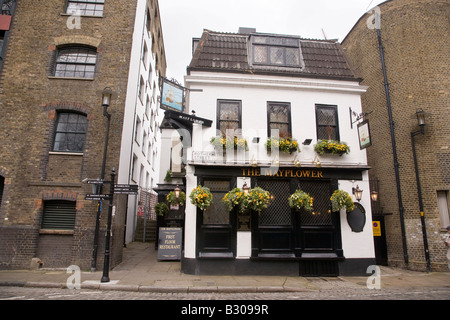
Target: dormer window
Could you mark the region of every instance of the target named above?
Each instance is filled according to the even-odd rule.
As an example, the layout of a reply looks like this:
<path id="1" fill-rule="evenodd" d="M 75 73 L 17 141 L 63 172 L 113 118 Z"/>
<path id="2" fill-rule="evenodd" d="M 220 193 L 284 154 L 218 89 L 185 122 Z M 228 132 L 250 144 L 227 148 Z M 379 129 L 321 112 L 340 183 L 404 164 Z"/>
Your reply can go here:
<path id="1" fill-rule="evenodd" d="M 294 38 L 267 36 L 254 35 L 251 39 L 252 49 L 252 63 L 255 65 L 277 66 L 288 67 L 301 67 L 300 50 L 300 44 L 298 39 Z"/>

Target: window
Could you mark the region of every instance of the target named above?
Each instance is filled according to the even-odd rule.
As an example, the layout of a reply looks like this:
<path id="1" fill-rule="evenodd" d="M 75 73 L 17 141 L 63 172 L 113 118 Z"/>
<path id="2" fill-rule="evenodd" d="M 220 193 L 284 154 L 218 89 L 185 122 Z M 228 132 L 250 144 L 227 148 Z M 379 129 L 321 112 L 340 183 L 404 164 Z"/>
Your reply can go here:
<path id="1" fill-rule="evenodd" d="M 285 137 L 283 138 L 291 137 L 291 125 L 290 104 L 286 103 L 268 102 L 267 110 L 268 118 L 268 137 L 274 136 Z"/>
<path id="2" fill-rule="evenodd" d="M 53 147 L 53 151 L 72 152 L 83 152 L 84 148 L 85 139 L 87 130 L 87 118 L 85 115 L 74 113 L 59 113 L 57 119 L 55 131 L 55 135 Z"/>
<path id="3" fill-rule="evenodd" d="M 139 92 L 138 93 L 140 101 L 143 103 L 144 99 L 145 89 L 145 82 L 142 76 L 140 78 L 139 88 Z"/>
<path id="4" fill-rule="evenodd" d="M 227 130 L 236 130 L 241 129 L 241 101 L 227 100 L 218 100 L 217 119 L 217 129 L 220 130 L 223 135 L 227 135 Z"/>
<path id="5" fill-rule="evenodd" d="M 441 225 L 442 228 L 445 228 L 450 225 L 450 224 L 449 201 L 448 203 L 449 192 L 445 190 L 443 191 L 437 191 L 438 207 L 440 217 Z"/>
<path id="6" fill-rule="evenodd" d="M 2 176 L 0 176 L 0 206 L 2 205 L 3 191 L 4 193 L 5 178 Z"/>
<path id="7" fill-rule="evenodd" d="M 262 65 L 292 67 L 301 67 L 300 54 L 300 47 L 299 40 L 294 38 L 271 37 L 267 36 L 252 36 L 252 40 L 253 64 Z"/>
<path id="8" fill-rule="evenodd" d="M 96 50 L 90 48 L 80 47 L 66 47 L 58 50 L 56 60 L 54 75 L 56 77 L 83 78 L 92 79 L 94 78 L 97 56 Z"/>
<path id="9" fill-rule="evenodd" d="M 320 140 L 324 139 L 329 140 L 335 140 L 339 141 L 338 115 L 337 114 L 337 106 L 327 105 L 316 105 L 316 117 L 317 135 L 317 139 Z"/>
<path id="10" fill-rule="evenodd" d="M 44 229 L 73 230 L 74 230 L 76 213 L 76 201 L 66 201 L 52 200 L 50 201 L 44 201 L 44 209 L 42 219 L 41 228 Z"/>
<path id="11" fill-rule="evenodd" d="M 103 16 L 104 6 L 104 0 L 68 0 L 66 13 L 70 14 L 74 14 L 79 12 L 80 15 L 91 16 Z"/>

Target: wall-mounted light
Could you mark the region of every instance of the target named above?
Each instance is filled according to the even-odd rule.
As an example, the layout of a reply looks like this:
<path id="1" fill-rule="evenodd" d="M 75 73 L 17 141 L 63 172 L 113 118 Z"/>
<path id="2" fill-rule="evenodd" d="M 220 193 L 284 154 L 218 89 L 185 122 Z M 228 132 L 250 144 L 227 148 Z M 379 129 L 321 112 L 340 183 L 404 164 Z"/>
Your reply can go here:
<path id="1" fill-rule="evenodd" d="M 180 195 L 181 190 L 178 185 L 177 185 L 175 189 L 174 190 L 175 195 L 176 199 L 178 199 Z"/>
<path id="2" fill-rule="evenodd" d="M 312 141 L 312 139 L 305 139 L 302 144 L 305 145 L 310 145 Z"/>
<path id="3" fill-rule="evenodd" d="M 296 168 L 297 167 L 301 167 L 301 164 L 300 160 L 299 160 L 297 155 L 296 155 L 293 161 L 293 162 Z"/>
<path id="4" fill-rule="evenodd" d="M 242 189 L 244 193 L 244 195 L 245 195 L 247 196 L 249 192 L 250 188 L 250 186 L 249 188 L 247 184 L 245 181 L 243 186 Z"/>
<path id="5" fill-rule="evenodd" d="M 359 202 L 362 198 L 362 194 L 363 190 L 359 189 L 359 188 L 358 184 L 355 189 L 353 186 L 352 191 L 353 195 L 354 194 L 357 201 Z"/>
<path id="6" fill-rule="evenodd" d="M 370 196 L 373 202 L 374 200 L 375 202 L 378 201 L 378 192 L 376 191 L 372 191 L 370 195 Z"/>

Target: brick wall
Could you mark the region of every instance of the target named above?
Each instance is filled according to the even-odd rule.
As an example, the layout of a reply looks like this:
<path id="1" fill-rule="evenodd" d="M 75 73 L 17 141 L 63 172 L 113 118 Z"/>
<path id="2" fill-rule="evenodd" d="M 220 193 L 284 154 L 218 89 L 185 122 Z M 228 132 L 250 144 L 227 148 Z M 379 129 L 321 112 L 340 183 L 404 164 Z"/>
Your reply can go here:
<path id="1" fill-rule="evenodd" d="M 448 19 L 450 4 L 442 0 L 394 0 L 386 2 L 379 6 L 381 10 L 381 34 L 384 50 L 391 102 L 398 156 L 402 199 L 405 210 L 405 226 L 410 268 L 423 270 L 425 266 L 425 258 L 419 209 L 417 187 L 413 161 L 410 133 L 418 130 L 417 120 L 413 117 L 417 109 L 421 108 L 429 114 L 426 120 L 425 134 L 416 136 L 416 149 L 418 160 L 432 269 L 447 269 L 445 250 L 442 241 L 443 229 L 441 228 L 437 204 L 437 190 L 450 190 L 448 160 L 450 156 L 449 97 L 449 75 L 450 58 L 448 51 L 449 26 Z M 372 112 L 369 117 L 373 141 L 373 145 L 367 149 L 369 162 L 372 167 L 370 175 L 379 179 L 379 196 L 384 212 L 392 215 L 386 216 L 386 226 L 389 260 L 390 264 L 404 265 L 403 250 L 401 238 L 399 208 L 397 197 L 390 132 L 382 71 L 376 30 L 367 28 L 367 23 L 370 13 L 362 17 L 343 41 L 343 45 L 353 64 L 364 79 L 362 84 L 370 87 L 362 97 L 364 112 Z"/>
<path id="2" fill-rule="evenodd" d="M 32 258 L 37 256 L 44 260 L 44 268 L 68 264 L 77 264 L 83 269 L 90 269 L 97 202 L 84 200 L 84 196 L 92 187 L 81 182 L 85 178 L 96 178 L 100 176 L 106 128 L 106 122 L 101 105 L 101 92 L 106 87 L 111 87 L 117 95 L 109 109 L 112 117 L 106 165 L 107 178 L 113 167 L 118 168 L 126 91 L 136 4 L 136 0 L 106 1 L 103 17 L 81 17 L 81 29 L 71 29 L 66 26 L 69 16 L 64 13 L 66 1 L 56 0 L 41 1 L 21 0 L 17 4 L 6 51 L 6 57 L 0 75 L 0 106 L 2 117 L 0 129 L 0 173 L 6 180 L 0 212 L 0 269 L 19 268 L 28 268 Z M 91 80 L 60 79 L 51 76 L 50 71 L 58 45 L 64 44 L 83 44 L 95 47 L 98 55 L 95 77 Z M 57 111 L 80 111 L 88 117 L 88 128 L 83 155 L 51 154 Z M 72 234 L 40 234 L 40 221 L 42 214 L 42 201 L 48 198 L 76 200 L 77 209 L 76 224 Z M 117 209 L 114 221 L 112 266 L 120 262 L 123 238 L 124 207 L 125 198 L 117 197 L 115 204 Z M 104 210 L 101 218 L 99 238 L 98 265 L 102 264 L 102 254 L 107 214 L 107 202 L 104 202 Z"/>

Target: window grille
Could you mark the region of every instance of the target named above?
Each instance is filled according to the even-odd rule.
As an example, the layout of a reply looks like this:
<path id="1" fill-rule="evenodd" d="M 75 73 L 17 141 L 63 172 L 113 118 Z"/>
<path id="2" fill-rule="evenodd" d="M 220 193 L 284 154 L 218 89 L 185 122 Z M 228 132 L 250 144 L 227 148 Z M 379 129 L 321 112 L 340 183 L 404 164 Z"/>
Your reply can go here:
<path id="1" fill-rule="evenodd" d="M 302 210 L 298 213 L 300 216 L 300 222 L 302 226 L 311 225 L 309 226 L 328 225 L 332 225 L 332 217 L 330 197 L 331 197 L 330 184 L 322 182 L 306 181 L 299 181 L 299 188 L 309 194 L 313 199 L 313 205 L 314 209 L 311 213 L 304 210 Z"/>
<path id="2" fill-rule="evenodd" d="M 71 14 L 79 13 L 80 15 L 93 16 L 103 16 L 104 6 L 104 0 L 69 0 L 67 6 L 66 13 Z"/>
<path id="3" fill-rule="evenodd" d="M 291 137 L 291 123 L 290 108 L 290 104 L 284 103 L 274 103 L 270 102 L 268 105 L 268 127 L 269 131 L 268 133 L 269 137 L 276 134 L 276 130 L 278 130 L 278 135 L 285 138 L 287 137 Z"/>
<path id="4" fill-rule="evenodd" d="M 292 225 L 291 216 L 291 209 L 289 206 L 288 199 L 291 193 L 290 190 L 290 181 L 258 180 L 257 182 L 258 186 L 270 192 L 272 199 L 270 203 L 267 208 L 262 210 L 260 216 L 259 225 Z"/>
<path id="5" fill-rule="evenodd" d="M 230 214 L 222 200 L 223 196 L 230 190 L 230 180 L 204 180 L 203 185 L 209 188 L 213 196 L 213 200 L 211 205 L 204 211 L 203 216 L 203 224 L 229 224 L 229 220 Z"/>
<path id="6" fill-rule="evenodd" d="M 87 118 L 85 115 L 74 113 L 59 113 L 56 125 L 54 142 L 53 151 L 74 152 L 83 152 L 84 148 L 85 139 L 87 130 Z"/>
<path id="7" fill-rule="evenodd" d="M 97 58 L 97 52 L 93 49 L 77 47 L 61 48 L 57 53 L 56 62 L 54 76 L 59 77 L 65 77 L 82 78 L 93 79 L 94 77 Z"/>
<path id="8" fill-rule="evenodd" d="M 218 103 L 218 111 L 217 109 L 218 114 L 217 119 L 218 117 L 218 125 L 217 129 L 221 131 L 223 135 L 227 135 L 227 130 L 237 130 L 241 128 L 241 102 L 239 101 L 219 100 Z"/>
<path id="9" fill-rule="evenodd" d="M 75 225 L 76 211 L 76 202 L 72 201 L 59 201 L 54 200 L 50 201 L 45 201 L 41 227 L 43 229 L 73 230 Z"/>

